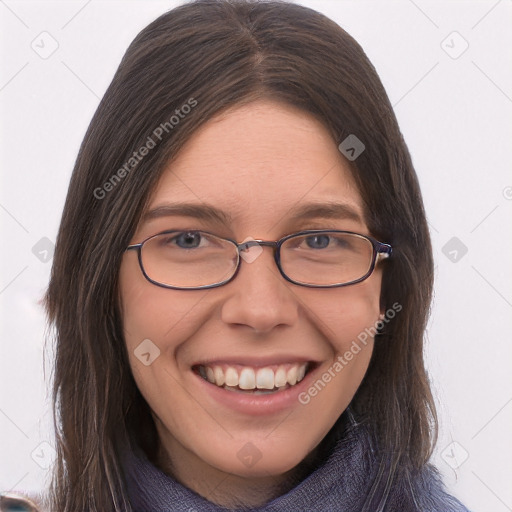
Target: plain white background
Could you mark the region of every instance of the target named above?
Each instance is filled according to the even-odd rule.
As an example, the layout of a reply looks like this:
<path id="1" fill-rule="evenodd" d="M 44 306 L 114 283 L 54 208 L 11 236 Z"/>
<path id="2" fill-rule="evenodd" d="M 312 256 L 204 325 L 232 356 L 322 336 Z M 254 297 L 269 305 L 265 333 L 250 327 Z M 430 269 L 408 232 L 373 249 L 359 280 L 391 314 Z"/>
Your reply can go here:
<path id="1" fill-rule="evenodd" d="M 474 511 L 512 512 L 512 341 L 510 331 L 512 316 L 512 172 L 512 1 L 453 1 L 401 0 L 393 1 L 301 0 L 303 4 L 329 15 L 359 41 L 376 67 L 393 104 L 421 182 L 433 240 L 436 265 L 435 299 L 428 331 L 426 358 L 440 412 L 441 433 L 434 461 L 442 472 L 449 490 Z M 0 375 L 0 491 L 43 489 L 53 454 L 47 391 L 52 369 L 48 361 L 43 374 L 45 319 L 38 302 L 48 282 L 51 256 L 72 167 L 85 130 L 129 43 L 144 26 L 179 1 L 26 1 L 0 0 L 2 63 L 0 70 L 1 154 L 2 185 L 0 195 L 1 254 L 0 297 L 1 316 Z"/>

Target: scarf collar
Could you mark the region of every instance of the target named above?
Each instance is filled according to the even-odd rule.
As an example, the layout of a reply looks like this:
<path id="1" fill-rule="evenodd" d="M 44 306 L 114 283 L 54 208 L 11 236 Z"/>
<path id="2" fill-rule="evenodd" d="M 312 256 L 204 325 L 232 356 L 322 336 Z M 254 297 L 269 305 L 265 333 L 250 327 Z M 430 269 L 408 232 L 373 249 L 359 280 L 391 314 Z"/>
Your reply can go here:
<path id="1" fill-rule="evenodd" d="M 365 425 L 356 423 L 351 413 L 341 436 L 335 440 L 323 462 L 291 490 L 259 507 L 249 509 L 253 512 L 343 511 L 348 512 L 411 512 L 415 511 L 428 512 L 468 512 L 462 504 L 446 493 L 437 471 L 428 464 L 421 471 L 405 471 L 391 468 L 391 461 L 376 457 L 375 444 L 369 430 Z M 135 512 L 207 512 L 224 512 L 235 510 L 222 507 L 211 502 L 181 484 L 154 466 L 140 449 L 136 448 L 123 453 L 123 466 L 128 496 Z"/>

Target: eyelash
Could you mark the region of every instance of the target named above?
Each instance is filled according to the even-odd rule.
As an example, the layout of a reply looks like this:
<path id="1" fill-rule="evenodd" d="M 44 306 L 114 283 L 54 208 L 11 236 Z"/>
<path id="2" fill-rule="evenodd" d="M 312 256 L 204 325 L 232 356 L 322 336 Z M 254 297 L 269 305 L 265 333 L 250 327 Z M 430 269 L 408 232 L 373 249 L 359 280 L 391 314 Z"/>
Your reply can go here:
<path id="1" fill-rule="evenodd" d="M 287 231 L 276 234 L 277 239 L 302 231 L 313 230 L 343 230 L 350 231 L 352 230 L 350 226 L 334 225 L 329 222 L 322 223 L 313 221 L 301 225 Z M 168 227 L 158 231 L 158 234 L 170 231 L 182 232 L 195 231 L 204 231 L 222 238 L 237 240 L 232 231 L 224 231 L 224 229 L 212 228 L 204 226 L 197 226 L 191 225 L 187 225 L 183 227 Z M 255 238 L 262 238 L 249 234 L 246 236 L 252 236 Z"/>

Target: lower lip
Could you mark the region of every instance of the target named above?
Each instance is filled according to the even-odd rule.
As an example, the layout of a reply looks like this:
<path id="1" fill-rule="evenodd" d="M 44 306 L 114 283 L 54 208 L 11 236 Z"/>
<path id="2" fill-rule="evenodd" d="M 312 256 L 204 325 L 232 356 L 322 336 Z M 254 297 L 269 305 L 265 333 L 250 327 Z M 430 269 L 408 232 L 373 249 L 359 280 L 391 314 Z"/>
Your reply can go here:
<path id="1" fill-rule="evenodd" d="M 193 371 L 193 375 L 198 379 L 200 387 L 200 393 L 206 393 L 221 405 L 245 414 L 257 416 L 262 415 L 271 415 L 301 404 L 298 398 L 300 394 L 309 386 L 318 367 L 307 373 L 301 382 L 287 389 L 267 394 L 257 395 L 242 392 L 230 391 L 209 382 Z"/>

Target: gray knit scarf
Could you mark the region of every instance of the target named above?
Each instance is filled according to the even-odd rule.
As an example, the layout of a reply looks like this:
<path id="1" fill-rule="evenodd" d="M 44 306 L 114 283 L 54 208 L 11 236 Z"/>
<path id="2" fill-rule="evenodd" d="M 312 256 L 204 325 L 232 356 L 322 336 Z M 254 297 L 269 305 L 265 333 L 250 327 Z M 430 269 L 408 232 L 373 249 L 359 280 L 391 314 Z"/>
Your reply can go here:
<path id="1" fill-rule="evenodd" d="M 389 461 L 379 461 L 374 448 L 374 443 L 367 427 L 351 418 L 341 437 L 337 439 L 325 457 L 325 461 L 314 469 L 290 491 L 257 508 L 247 509 L 235 509 L 256 512 L 335 512 L 469 512 L 460 502 L 446 492 L 438 472 L 432 465 L 426 464 L 420 471 L 401 466 L 391 471 Z M 165 474 L 152 464 L 140 449 L 125 451 L 123 465 L 128 495 L 135 512 L 224 512 L 235 510 L 225 508 L 212 503 Z"/>

